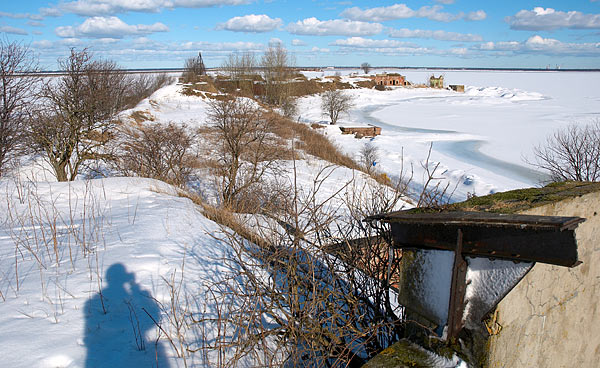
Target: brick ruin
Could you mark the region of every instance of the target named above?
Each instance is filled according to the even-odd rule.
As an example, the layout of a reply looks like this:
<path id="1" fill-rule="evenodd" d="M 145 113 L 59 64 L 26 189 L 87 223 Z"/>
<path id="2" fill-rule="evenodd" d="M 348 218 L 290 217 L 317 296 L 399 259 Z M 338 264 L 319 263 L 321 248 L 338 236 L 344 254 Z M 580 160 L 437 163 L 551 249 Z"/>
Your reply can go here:
<path id="1" fill-rule="evenodd" d="M 405 76 L 395 73 L 390 74 L 378 74 L 373 77 L 372 78 L 377 85 L 388 86 L 403 86 L 407 85 Z"/>

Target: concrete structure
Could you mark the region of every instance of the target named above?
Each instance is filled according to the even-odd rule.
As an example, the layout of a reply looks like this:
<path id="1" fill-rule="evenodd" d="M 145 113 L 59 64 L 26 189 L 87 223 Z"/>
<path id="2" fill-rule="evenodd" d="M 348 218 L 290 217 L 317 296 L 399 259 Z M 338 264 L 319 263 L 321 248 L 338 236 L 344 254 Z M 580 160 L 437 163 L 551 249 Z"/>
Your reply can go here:
<path id="1" fill-rule="evenodd" d="M 449 88 L 457 92 L 465 92 L 465 88 L 464 85 L 449 85 Z"/>
<path id="2" fill-rule="evenodd" d="M 524 211 L 523 214 L 530 214 L 552 216 L 578 216 L 588 219 L 576 229 L 579 258 L 584 263 L 574 268 L 567 268 L 537 263 L 525 277 L 498 305 L 496 322 L 501 326 L 499 333 L 490 337 L 488 367 L 598 367 L 600 359 L 600 269 L 600 192 L 593 192 L 584 195 Z"/>
<path id="3" fill-rule="evenodd" d="M 369 137 L 374 137 L 381 134 L 381 127 L 371 125 L 367 127 L 339 127 L 343 134 L 354 134 L 356 138 Z"/>
<path id="4" fill-rule="evenodd" d="M 395 73 L 389 74 L 378 74 L 373 77 L 372 78 L 377 85 L 388 86 L 403 86 L 407 84 L 405 77 L 399 74 Z"/>
<path id="5" fill-rule="evenodd" d="M 432 75 L 429 80 L 430 87 L 433 88 L 444 88 L 444 79 L 443 75 L 438 76 L 440 77 L 435 77 L 435 75 Z"/>

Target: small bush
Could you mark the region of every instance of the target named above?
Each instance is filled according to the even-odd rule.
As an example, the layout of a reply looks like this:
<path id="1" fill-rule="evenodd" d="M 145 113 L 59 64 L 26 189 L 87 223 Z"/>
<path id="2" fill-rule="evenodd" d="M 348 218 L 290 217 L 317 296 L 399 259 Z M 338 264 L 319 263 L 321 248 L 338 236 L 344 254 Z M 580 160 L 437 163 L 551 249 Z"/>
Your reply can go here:
<path id="1" fill-rule="evenodd" d="M 179 126 L 172 123 L 167 125 L 155 124 L 145 125 L 139 128 L 126 128 L 122 130 L 121 145 L 121 151 L 116 161 L 118 170 L 127 175 L 137 175 L 143 177 L 158 179 L 180 187 L 184 187 L 193 169 L 197 164 L 197 158 L 192 152 L 192 146 L 194 139 L 194 135 L 189 133 L 185 126 Z"/>

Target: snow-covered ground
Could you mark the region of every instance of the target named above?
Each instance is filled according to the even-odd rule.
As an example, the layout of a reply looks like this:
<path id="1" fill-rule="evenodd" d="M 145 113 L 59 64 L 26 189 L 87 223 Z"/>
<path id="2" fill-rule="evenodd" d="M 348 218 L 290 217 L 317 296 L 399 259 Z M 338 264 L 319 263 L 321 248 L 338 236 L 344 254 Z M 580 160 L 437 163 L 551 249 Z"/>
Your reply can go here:
<path id="1" fill-rule="evenodd" d="M 443 90 L 395 87 L 388 91 L 357 89 L 348 91 L 355 99 L 355 108 L 343 118 L 339 125 L 356 125 L 373 124 L 383 127 L 382 134 L 370 142 L 379 148 L 380 158 L 377 167 L 392 177 L 400 171 L 402 152 L 405 170 L 412 162 L 416 182 L 423 181 L 421 163 L 426 159 L 429 146 L 433 142 L 432 162 L 442 162 L 437 172 L 458 186 L 453 200 L 461 200 L 469 193 L 479 195 L 522 187 L 538 185 L 545 177 L 524 161 L 532 159 L 532 148 L 543 142 L 549 134 L 571 123 L 586 124 L 599 117 L 600 90 L 596 87 L 600 81 L 600 72 L 510 71 L 451 71 L 405 70 L 386 70 L 402 74 L 414 84 L 424 83 L 431 74 L 444 75 L 446 84 L 464 84 L 465 93 Z M 302 121 L 310 122 L 326 120 L 320 113 L 318 95 L 301 98 L 300 108 Z M 367 139 L 356 140 L 349 136 L 342 136 L 336 127 L 328 127 L 328 134 L 348 153 L 356 155 Z M 306 73 L 311 76 L 333 75 L 333 71 Z M 354 72 L 345 70 L 342 80 L 353 81 L 347 74 Z M 384 72 L 385 70 L 373 70 L 371 74 Z"/>
<path id="2" fill-rule="evenodd" d="M 217 282 L 225 270 L 221 258 L 228 250 L 225 244 L 217 240 L 221 227 L 206 218 L 190 200 L 179 196 L 174 188 L 154 180 L 134 178 L 110 178 L 58 183 L 37 165 L 32 164 L 0 180 L 0 278 L 0 367 L 78 367 L 153 366 L 156 348 L 162 357 L 160 366 L 178 367 L 184 364 L 164 337 L 155 345 L 156 328 L 146 316 L 130 312 L 129 305 L 144 309 L 156 319 L 171 303 L 167 281 L 174 275 L 183 288 L 194 289 L 202 302 L 203 282 Z M 422 170 L 420 164 L 426 157 L 430 142 L 434 142 L 432 160 L 441 162 L 439 174 L 459 184 L 455 200 L 469 192 L 482 195 L 490 192 L 537 184 L 539 174 L 524 165 L 520 157 L 531 155 L 531 147 L 555 129 L 574 121 L 585 123 L 599 114 L 596 108 L 600 93 L 592 87 L 600 81 L 600 73 L 469 72 L 445 71 L 446 83 L 467 85 L 465 94 L 442 90 L 396 88 L 385 92 L 363 89 L 348 90 L 355 98 L 356 106 L 342 123 L 350 125 L 372 123 L 383 127 L 383 134 L 371 140 L 342 135 L 336 126 L 326 126 L 327 135 L 348 153 L 356 156 L 365 142 L 370 142 L 379 148 L 380 158 L 375 167 L 393 177 L 397 176 L 404 158 L 404 168 L 414 166 L 416 182 L 421 180 Z M 193 127 L 206 125 L 207 100 L 179 94 L 180 86 L 172 85 L 159 90 L 135 109 L 147 111 L 159 123 L 173 122 Z M 341 198 L 332 201 L 332 207 L 340 206 L 348 191 L 354 191 L 370 179 L 347 168 L 324 169 L 328 179 L 315 183 L 316 175 L 328 165 L 321 160 L 308 156 L 296 164 L 298 187 L 307 194 L 316 186 L 321 186 L 317 200 L 324 200 L 337 192 Z M 300 100 L 301 121 L 308 122 L 322 121 L 319 96 L 308 96 Z M 430 71 L 401 71 L 412 82 L 424 82 Z M 291 163 L 285 163 L 287 176 L 279 179 L 291 182 Z M 132 338 L 136 333 L 146 335 L 136 343 Z M 186 279 L 179 279 L 182 266 L 186 269 Z M 208 185 L 213 179 L 199 178 Z M 143 339 L 146 350 L 138 349 Z M 345 187 L 352 179 L 359 179 L 353 184 Z"/>

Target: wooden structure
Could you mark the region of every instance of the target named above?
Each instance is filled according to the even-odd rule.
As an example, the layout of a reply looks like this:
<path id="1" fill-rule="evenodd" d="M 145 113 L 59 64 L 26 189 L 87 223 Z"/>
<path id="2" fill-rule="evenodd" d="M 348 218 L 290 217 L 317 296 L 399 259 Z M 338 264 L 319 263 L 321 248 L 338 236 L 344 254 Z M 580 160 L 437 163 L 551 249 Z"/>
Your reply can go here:
<path id="1" fill-rule="evenodd" d="M 449 88 L 454 91 L 459 92 L 465 93 L 465 86 L 463 85 L 449 85 Z"/>
<path id="2" fill-rule="evenodd" d="M 539 262 L 568 267 L 576 267 L 579 263 L 574 230 L 585 219 L 577 217 L 565 217 L 497 214 L 484 212 L 455 212 L 413 213 L 409 210 L 369 217 L 366 221 L 382 221 L 391 224 L 393 247 L 405 249 L 450 251 L 454 253 L 454 261 L 452 266 L 447 319 L 447 339 L 456 337 L 463 327 L 465 306 L 466 276 L 469 265 L 464 257 L 481 257 L 519 262 Z M 520 277 L 505 293 L 494 298 L 488 310 L 493 309 L 497 304 L 520 280 Z"/>
<path id="3" fill-rule="evenodd" d="M 395 73 L 391 73 L 389 74 L 378 74 L 373 77 L 372 78 L 377 85 L 386 86 L 403 86 L 407 84 L 405 77 L 399 74 Z"/>
<path id="4" fill-rule="evenodd" d="M 343 134 L 354 134 L 356 138 L 370 137 L 374 137 L 381 134 L 381 127 L 373 126 L 375 125 L 371 125 L 367 127 L 339 127 Z"/>

